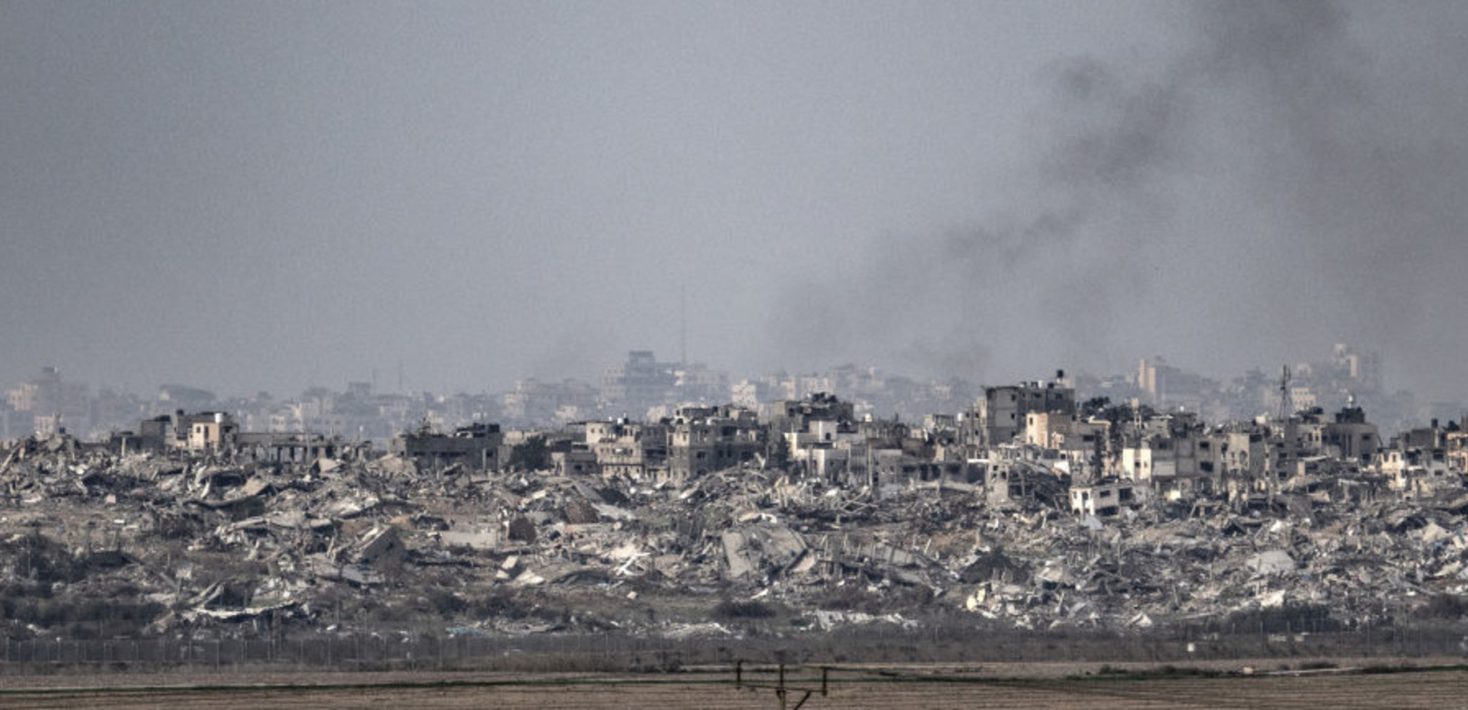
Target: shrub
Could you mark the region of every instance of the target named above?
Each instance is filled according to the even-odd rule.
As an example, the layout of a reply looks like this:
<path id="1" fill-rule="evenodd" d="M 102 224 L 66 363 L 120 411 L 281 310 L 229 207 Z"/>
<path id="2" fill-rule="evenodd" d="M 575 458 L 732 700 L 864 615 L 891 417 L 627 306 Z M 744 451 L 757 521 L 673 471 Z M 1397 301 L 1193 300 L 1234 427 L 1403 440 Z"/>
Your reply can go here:
<path id="1" fill-rule="evenodd" d="M 1434 619 L 1457 619 L 1468 615 L 1468 596 L 1462 596 L 1445 593 L 1440 593 L 1431 597 L 1427 603 L 1418 609 L 1417 613 L 1419 617 Z"/>
<path id="2" fill-rule="evenodd" d="M 769 605 L 756 601 L 737 601 L 725 599 L 715 607 L 714 614 L 718 617 L 728 619 L 763 619 L 775 616 L 775 610 Z"/>

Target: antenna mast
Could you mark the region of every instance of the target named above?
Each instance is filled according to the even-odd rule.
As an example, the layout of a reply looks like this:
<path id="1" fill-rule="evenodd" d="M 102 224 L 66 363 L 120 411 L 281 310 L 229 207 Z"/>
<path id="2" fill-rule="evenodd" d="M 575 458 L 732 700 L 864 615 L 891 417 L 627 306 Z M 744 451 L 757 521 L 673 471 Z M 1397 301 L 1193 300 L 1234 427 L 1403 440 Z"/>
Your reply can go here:
<path id="1" fill-rule="evenodd" d="M 1291 372 L 1289 365 L 1287 364 L 1283 366 L 1282 376 L 1280 382 L 1280 408 L 1279 417 L 1280 421 L 1287 421 L 1293 414 L 1293 408 L 1290 388 Z"/>

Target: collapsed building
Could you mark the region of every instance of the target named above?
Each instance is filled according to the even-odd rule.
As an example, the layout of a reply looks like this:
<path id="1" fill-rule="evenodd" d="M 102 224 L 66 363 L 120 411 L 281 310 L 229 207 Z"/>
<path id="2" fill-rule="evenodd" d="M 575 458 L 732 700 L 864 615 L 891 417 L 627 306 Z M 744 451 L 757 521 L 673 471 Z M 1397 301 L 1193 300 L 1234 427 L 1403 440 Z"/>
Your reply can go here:
<path id="1" fill-rule="evenodd" d="M 503 439 L 499 424 L 477 423 L 457 428 L 450 434 L 439 434 L 424 426 L 415 432 L 405 433 L 392 441 L 390 453 L 400 457 L 413 460 L 421 466 L 437 469 L 458 465 L 482 471 L 500 468 L 500 450 Z"/>
<path id="2" fill-rule="evenodd" d="M 487 423 L 438 434 L 427 426 L 400 436 L 385 454 L 328 438 L 251 438 L 219 417 L 170 419 L 165 438 L 203 422 L 201 446 L 124 447 L 122 441 L 87 444 L 60 433 L 11 441 L 0 456 L 0 568 L 11 594 L 7 637 L 103 632 L 52 611 L 60 596 L 79 605 L 101 601 L 127 610 L 131 635 L 203 628 L 240 633 L 252 628 L 451 628 L 481 633 L 620 630 L 642 633 L 728 632 L 709 625 L 715 605 L 732 597 L 785 607 L 803 628 L 823 629 L 883 617 L 909 623 L 952 623 L 952 616 L 1014 628 L 1128 628 L 1308 605 L 1347 625 L 1412 616 L 1440 595 L 1468 595 L 1468 501 L 1459 422 L 1408 432 L 1368 453 L 1359 447 L 1374 440 L 1363 413 L 1346 411 L 1327 424 L 1315 413 L 1211 426 L 1194 415 L 1121 406 L 1084 413 L 1066 386 L 1033 384 L 986 391 L 973 417 L 933 417 L 918 425 L 863 416 L 833 396 L 815 395 L 755 412 L 741 407 L 688 405 L 663 421 L 587 420 L 556 431 L 505 432 Z"/>

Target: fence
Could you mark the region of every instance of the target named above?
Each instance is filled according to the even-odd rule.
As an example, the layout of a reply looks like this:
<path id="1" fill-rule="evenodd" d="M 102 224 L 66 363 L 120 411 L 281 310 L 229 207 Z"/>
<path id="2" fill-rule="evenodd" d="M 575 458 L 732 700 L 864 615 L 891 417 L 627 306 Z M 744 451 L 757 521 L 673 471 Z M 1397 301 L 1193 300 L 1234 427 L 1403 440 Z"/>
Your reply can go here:
<path id="1" fill-rule="evenodd" d="M 263 667 L 338 670 L 420 670 L 445 669 L 562 670 L 611 670 L 675 668 L 679 664 L 673 642 L 664 639 L 621 636 L 567 635 L 521 636 L 435 635 L 317 635 L 279 638 L 236 638 L 212 636 L 150 638 L 1 640 L 4 666 L 9 670 L 29 672 L 42 668 L 93 667 L 118 670 L 181 669 L 229 671 Z"/>
<path id="2" fill-rule="evenodd" d="M 676 639 L 618 634 L 540 634 L 517 636 L 466 634 L 305 634 L 278 637 L 238 638 L 200 633 L 191 637 L 88 639 L 3 639 L 3 670 L 16 673 L 57 672 L 67 669 L 236 671 L 244 669 L 385 670 L 620 671 L 671 670 L 692 665 L 731 663 L 740 658 L 783 663 L 1076 661 L 1081 662 L 1179 662 L 1231 658 L 1468 656 L 1468 626 L 1458 625 L 1365 627 L 1344 631 L 1313 631 L 1308 628 L 1217 629 L 1202 625 L 1141 632 L 980 630 L 951 627 L 920 630 L 870 627 L 792 635 Z"/>

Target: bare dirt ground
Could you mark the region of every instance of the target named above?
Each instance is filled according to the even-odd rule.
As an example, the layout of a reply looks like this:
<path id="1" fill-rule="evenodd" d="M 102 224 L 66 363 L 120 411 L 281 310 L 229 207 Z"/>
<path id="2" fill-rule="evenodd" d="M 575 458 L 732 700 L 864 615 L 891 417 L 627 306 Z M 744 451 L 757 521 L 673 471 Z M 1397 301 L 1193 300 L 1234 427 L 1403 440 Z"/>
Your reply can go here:
<path id="1" fill-rule="evenodd" d="M 482 707 L 587 708 L 695 707 L 704 710 L 781 707 L 773 689 L 736 688 L 728 671 L 644 675 L 429 673 L 317 673 L 159 674 L 5 677 L 0 684 L 0 706 L 10 708 L 153 707 L 257 708 L 286 703 L 300 707 L 396 707 L 457 708 Z M 1097 664 L 1004 664 L 975 668 L 923 666 L 839 669 L 831 673 L 828 696 L 812 695 L 805 708 L 1229 708 L 1468 708 L 1468 671 L 1461 666 L 1427 671 L 1427 659 L 1412 659 L 1419 671 L 1363 674 L 1339 673 L 1349 665 L 1337 658 L 1338 668 L 1292 675 L 1263 675 L 1280 671 L 1278 661 L 1236 661 L 1218 665 L 1232 672 L 1252 663 L 1256 675 L 1217 677 L 1155 674 L 1157 666 L 1135 667 L 1139 674 L 1083 675 L 1098 670 Z M 788 680 L 792 687 L 819 689 L 818 674 L 791 671 Z M 773 685 L 774 674 L 750 671 L 746 680 Z M 803 693 L 791 691 L 788 706 L 793 707 Z M 1190 664 L 1188 668 L 1204 669 L 1207 664 Z"/>

